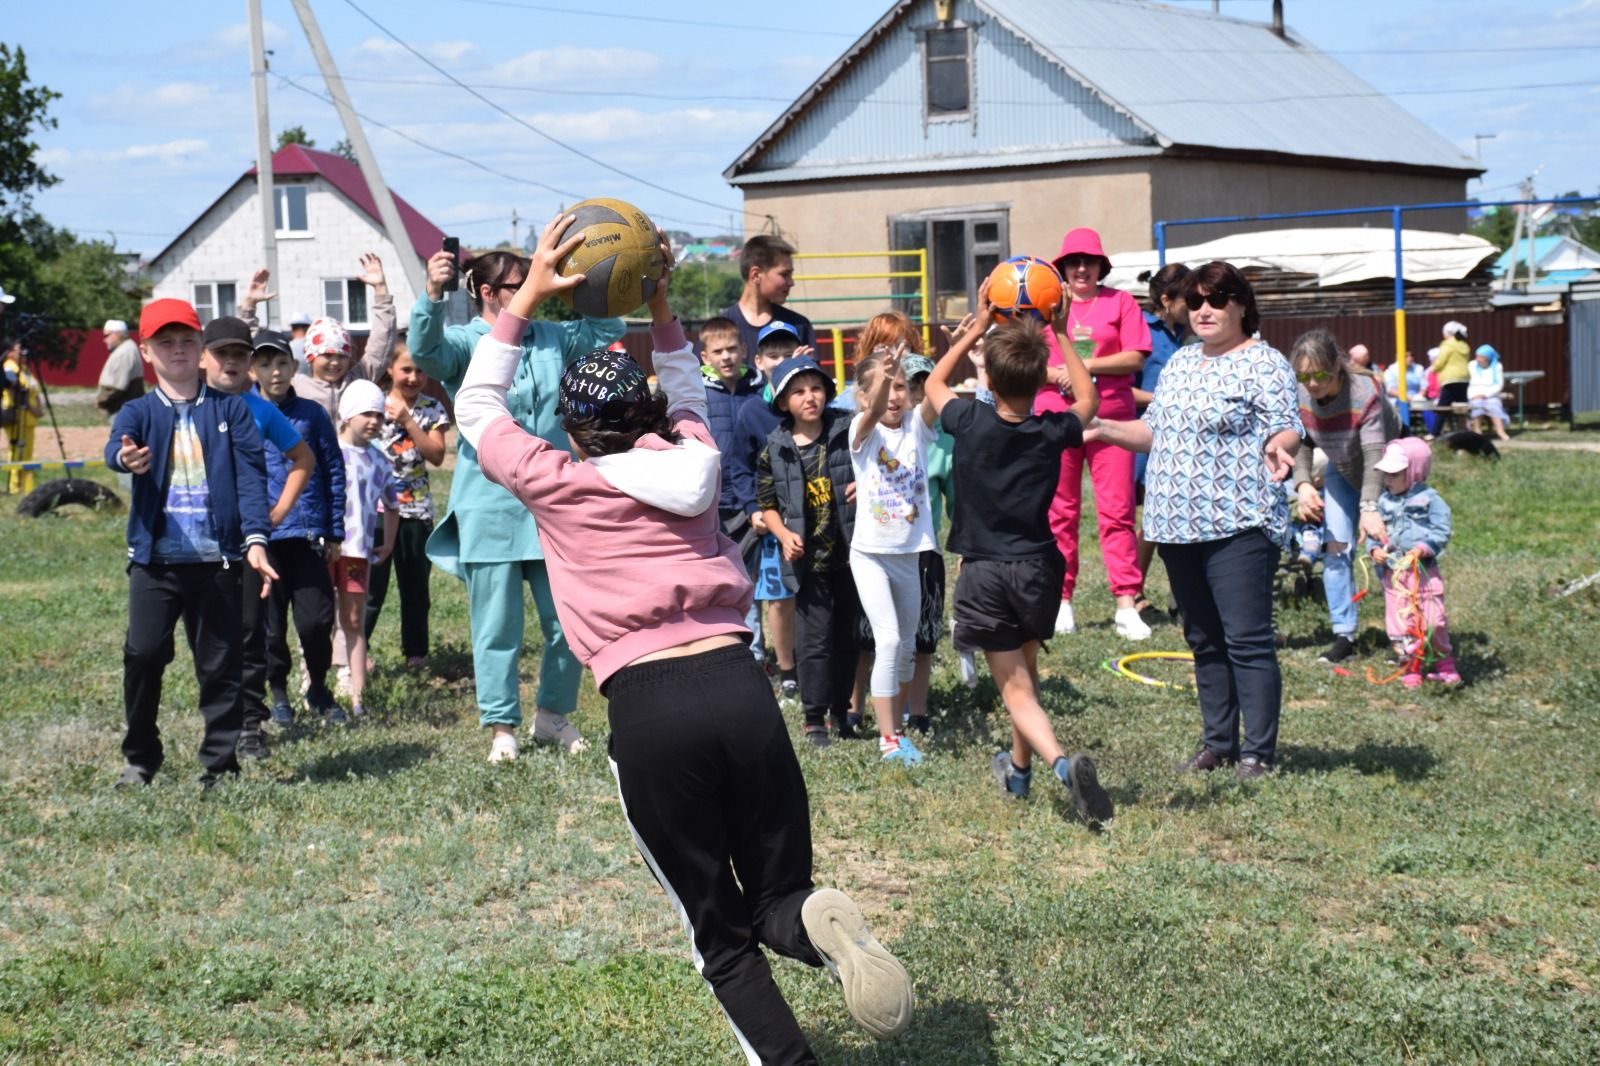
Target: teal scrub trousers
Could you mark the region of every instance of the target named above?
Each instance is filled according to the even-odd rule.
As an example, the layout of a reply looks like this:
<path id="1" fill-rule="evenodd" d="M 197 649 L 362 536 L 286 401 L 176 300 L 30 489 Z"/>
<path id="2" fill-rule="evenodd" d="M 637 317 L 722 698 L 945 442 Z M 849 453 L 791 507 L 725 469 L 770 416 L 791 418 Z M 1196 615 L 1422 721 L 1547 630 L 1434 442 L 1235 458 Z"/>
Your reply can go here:
<path id="1" fill-rule="evenodd" d="M 519 686 L 519 662 L 523 643 L 525 620 L 524 581 L 531 590 L 544 639 L 535 707 L 567 715 L 575 710 L 583 670 L 568 647 L 557 615 L 545 565 L 540 559 L 517 562 L 461 563 L 467 584 L 477 699 L 481 726 L 520 726 L 522 719 Z"/>

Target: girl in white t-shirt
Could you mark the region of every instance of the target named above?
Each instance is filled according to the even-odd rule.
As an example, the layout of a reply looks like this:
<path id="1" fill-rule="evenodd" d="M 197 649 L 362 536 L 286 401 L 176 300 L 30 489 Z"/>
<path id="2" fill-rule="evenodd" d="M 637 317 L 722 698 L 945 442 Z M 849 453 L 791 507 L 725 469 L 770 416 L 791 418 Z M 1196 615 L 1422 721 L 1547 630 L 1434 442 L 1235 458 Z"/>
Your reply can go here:
<path id="1" fill-rule="evenodd" d="M 906 348 L 877 348 L 856 365 L 857 394 L 861 409 L 850 426 L 850 449 L 856 484 L 856 522 L 849 556 L 862 608 L 874 634 L 875 654 L 870 686 L 883 760 L 913 765 L 921 761 L 921 754 L 903 732 L 900 715 L 913 674 L 920 603 L 919 553 L 935 547 L 927 480 L 927 449 L 936 436 L 932 406 L 924 403 L 911 410 L 900 362 Z"/>

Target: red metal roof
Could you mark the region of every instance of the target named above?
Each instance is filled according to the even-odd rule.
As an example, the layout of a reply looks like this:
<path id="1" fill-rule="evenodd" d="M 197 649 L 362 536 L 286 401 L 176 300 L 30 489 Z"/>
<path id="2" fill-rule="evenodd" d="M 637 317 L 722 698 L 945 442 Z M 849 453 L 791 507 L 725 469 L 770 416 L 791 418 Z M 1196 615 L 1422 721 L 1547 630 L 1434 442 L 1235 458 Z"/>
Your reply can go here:
<path id="1" fill-rule="evenodd" d="M 358 165 L 336 154 L 290 143 L 278 149 L 273 155 L 274 175 L 321 175 L 366 213 L 381 227 L 383 222 Z M 445 234 L 391 189 L 400 217 L 417 255 L 425 261 L 438 251 Z M 257 172 L 253 165 L 244 175 L 249 178 Z"/>
<path id="2" fill-rule="evenodd" d="M 382 220 L 358 166 L 338 155 L 291 143 L 280 148 L 273 155 L 274 175 L 322 176 L 382 228 Z M 421 259 L 426 260 L 439 250 L 445 233 L 391 189 L 396 206 L 414 251 Z M 160 259 L 192 229 L 228 192 L 224 192 L 153 258 L 152 262 Z M 256 167 L 252 165 L 229 189 L 244 181 L 254 181 Z"/>

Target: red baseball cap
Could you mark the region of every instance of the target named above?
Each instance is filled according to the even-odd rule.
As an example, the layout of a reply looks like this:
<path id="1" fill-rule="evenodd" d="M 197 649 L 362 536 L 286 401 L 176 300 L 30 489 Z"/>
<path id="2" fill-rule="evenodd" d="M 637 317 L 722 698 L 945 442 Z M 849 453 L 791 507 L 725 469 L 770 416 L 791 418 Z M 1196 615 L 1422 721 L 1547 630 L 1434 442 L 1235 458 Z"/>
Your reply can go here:
<path id="1" fill-rule="evenodd" d="M 165 326 L 176 324 L 198 331 L 202 328 L 196 310 L 189 302 L 174 298 L 165 298 L 152 301 L 141 310 L 139 329 L 142 337 L 148 339 Z"/>

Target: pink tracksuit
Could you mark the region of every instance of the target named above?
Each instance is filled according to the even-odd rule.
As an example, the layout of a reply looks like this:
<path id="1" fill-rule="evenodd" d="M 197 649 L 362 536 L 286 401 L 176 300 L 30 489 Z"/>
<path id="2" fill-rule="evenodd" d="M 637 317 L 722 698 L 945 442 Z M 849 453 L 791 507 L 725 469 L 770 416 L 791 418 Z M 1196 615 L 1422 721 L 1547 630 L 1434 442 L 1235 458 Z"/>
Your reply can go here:
<path id="1" fill-rule="evenodd" d="M 1134 454 L 1121 448 L 1099 441 L 1063 451 L 1060 477 L 1048 519 L 1066 564 L 1061 598 L 1072 599 L 1079 567 L 1078 530 L 1082 501 L 1082 472 L 1086 457 L 1094 490 L 1102 554 L 1113 595 L 1138 595 L 1144 582 L 1138 563 L 1135 527 Z M 1130 350 L 1150 351 L 1150 332 L 1136 301 L 1125 292 L 1101 286 L 1092 302 L 1069 304 L 1066 333 L 1070 340 L 1079 325 L 1089 328 L 1095 358 Z M 1097 374 L 1095 379 L 1100 399 L 1098 417 L 1104 420 L 1131 420 L 1138 417 L 1133 395 L 1137 374 Z M 1068 410 L 1069 403 L 1056 386 L 1048 385 L 1037 394 L 1035 412 Z M 1064 361 L 1053 331 L 1047 331 L 1051 366 L 1062 366 Z"/>

